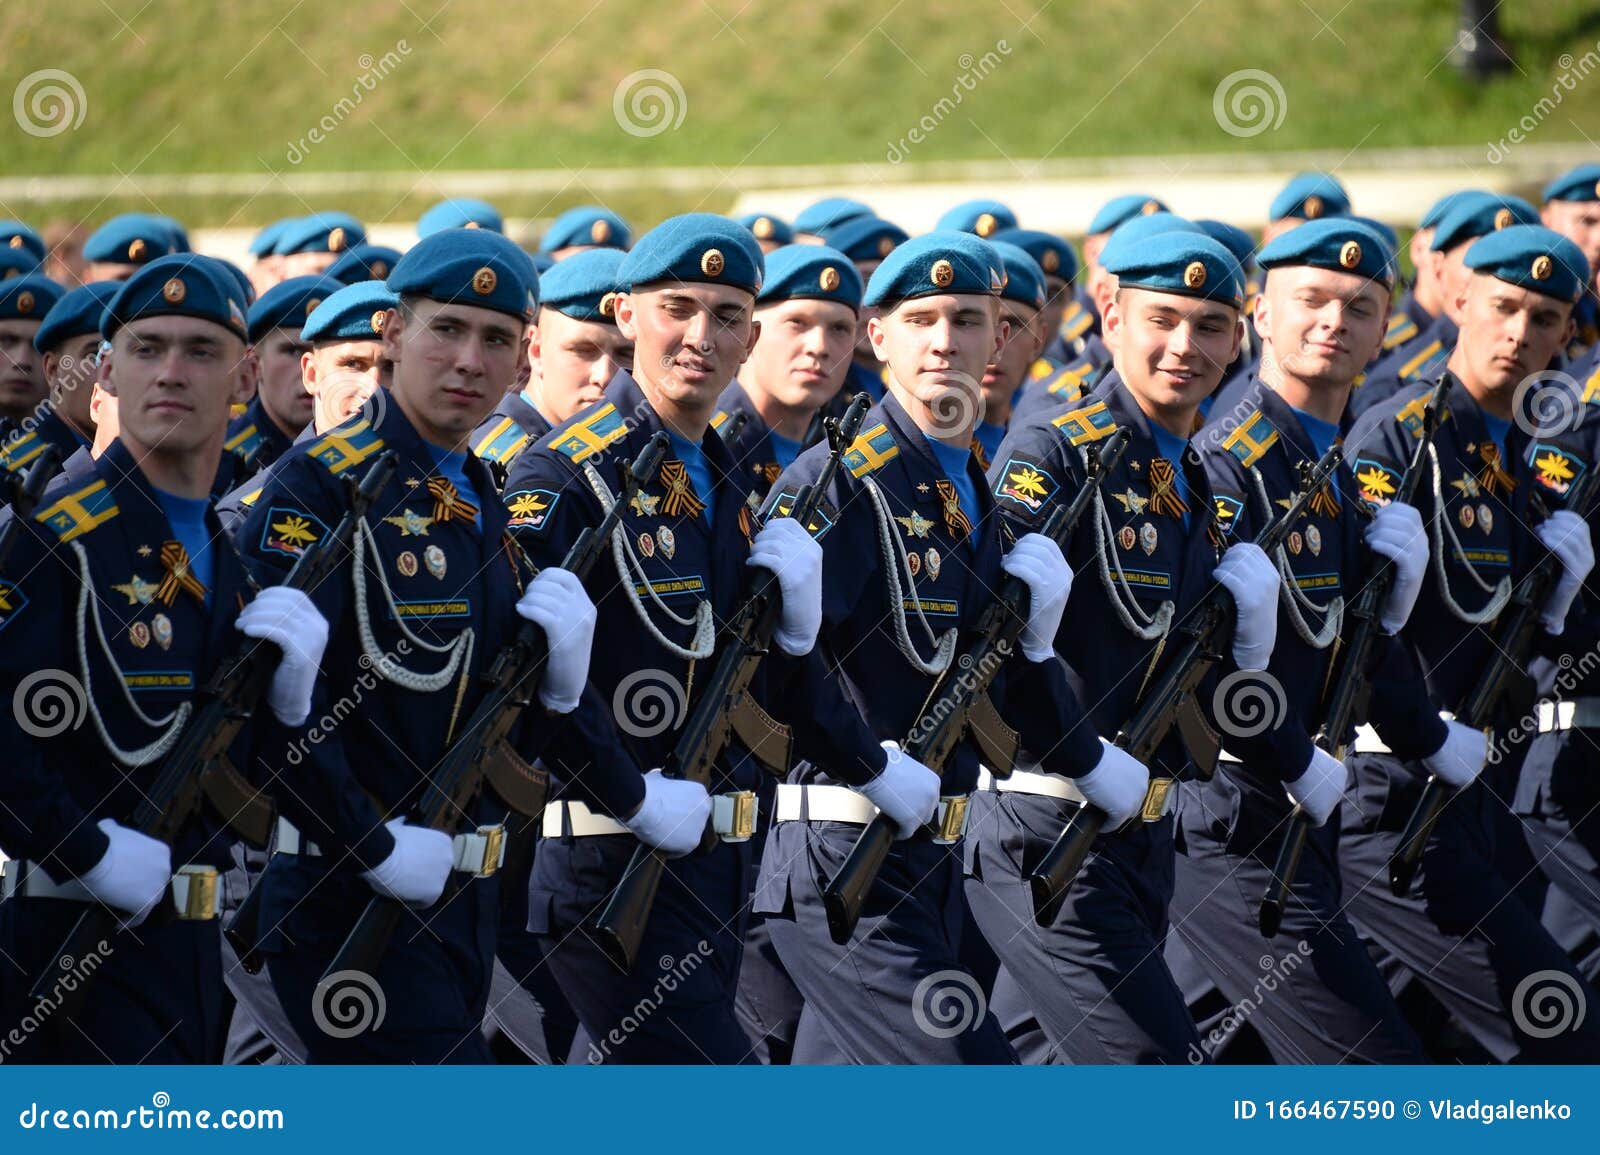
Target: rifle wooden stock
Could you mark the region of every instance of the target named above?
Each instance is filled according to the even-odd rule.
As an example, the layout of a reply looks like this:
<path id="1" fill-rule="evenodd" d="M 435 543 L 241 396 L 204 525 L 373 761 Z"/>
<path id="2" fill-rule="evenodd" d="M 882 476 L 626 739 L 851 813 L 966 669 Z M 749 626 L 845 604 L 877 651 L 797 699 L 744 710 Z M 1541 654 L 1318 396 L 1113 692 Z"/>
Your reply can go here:
<path id="1" fill-rule="evenodd" d="M 663 769 L 668 776 L 698 782 L 709 788 L 716 763 L 734 732 L 734 720 L 779 624 L 782 606 L 776 576 L 766 569 L 754 568 L 746 579 L 746 594 L 727 627 L 729 637 Z M 659 849 L 638 844 L 617 886 L 593 925 L 593 935 L 606 955 L 624 973 L 633 968 L 668 859 Z M 816 513 L 847 449 L 858 433 L 870 404 L 866 394 L 857 394 L 841 419 L 826 424 L 831 450 L 816 482 L 798 493 L 789 515 L 806 527 Z M 701 853 L 714 847 L 718 836 L 708 826 L 702 836 Z"/>
<path id="2" fill-rule="evenodd" d="M 942 773 L 956 747 L 972 727 L 979 710 L 993 711 L 987 691 L 1025 628 L 1030 596 L 1026 582 L 1008 576 L 997 597 L 989 604 L 977 625 L 975 639 L 944 673 L 929 700 L 931 705 L 901 744 L 905 753 L 937 773 Z M 865 826 L 840 867 L 822 890 L 824 908 L 831 939 L 841 945 L 847 942 L 857 926 L 863 906 L 895 839 L 897 825 L 880 812 Z M 1131 432 L 1120 427 L 1100 449 L 1091 453 L 1088 476 L 1070 504 L 1056 506 L 1039 532 L 1064 547 L 1104 478 L 1118 465 L 1131 439 Z M 1008 777 L 1014 768 L 1009 761 L 989 768 L 996 777 Z"/>
<path id="3" fill-rule="evenodd" d="M 248 639 L 222 662 L 197 695 L 199 705 L 126 825 L 169 846 L 199 809 L 202 797 L 216 797 L 207 779 L 234 771 L 226 763 L 227 751 L 267 691 L 283 655 L 277 644 L 261 639 Z M 302 552 L 282 585 L 304 592 L 323 582 L 349 547 L 357 524 L 395 470 L 399 457 L 392 451 L 382 454 L 368 469 L 359 483 L 345 479 L 350 493 L 348 509 L 334 530 Z M 67 961 L 99 952 L 99 942 L 116 938 L 123 916 L 102 904 L 87 905 L 64 943 L 34 985 L 34 997 L 47 995 Z M 241 781 L 229 789 L 247 791 L 256 804 L 249 814 L 222 812 L 219 816 L 256 848 L 266 847 L 274 818 L 273 802 Z M 63 1009 L 68 1015 L 80 1004 L 89 983 L 86 975 Z M 164 898 L 149 918 L 158 922 L 173 917 L 172 903 Z"/>
<path id="4" fill-rule="evenodd" d="M 1134 713 L 1113 741 L 1148 768 L 1174 725 L 1186 737 L 1211 730 L 1192 695 L 1221 657 L 1231 627 L 1231 595 L 1219 584 L 1195 611 L 1182 648 L 1157 682 L 1135 707 Z M 1082 804 L 1028 878 L 1037 924 L 1045 928 L 1055 921 L 1066 893 L 1109 817 L 1097 806 Z M 1343 457 L 1336 445 L 1309 471 L 1298 494 L 1282 512 L 1258 533 L 1253 542 L 1269 554 L 1280 544 L 1315 493 L 1328 481 Z M 1215 743 L 1207 739 L 1209 750 L 1196 760 L 1210 758 L 1214 766 Z"/>
<path id="5" fill-rule="evenodd" d="M 1322 722 L 1313 742 L 1342 762 L 1347 734 L 1354 725 L 1365 720 L 1372 688 L 1368 676 L 1373 654 L 1382 636 L 1380 620 L 1383 605 L 1398 575 L 1392 559 L 1378 555 L 1374 573 L 1351 608 L 1349 618 L 1353 624 L 1343 650 L 1340 667 L 1331 680 L 1330 694 L 1322 709 Z M 1258 930 L 1269 939 L 1278 933 L 1312 823 L 1309 815 L 1297 804 L 1292 810 L 1274 866 L 1258 910 Z M 1412 505 L 1424 471 L 1426 456 L 1444 412 L 1452 378 L 1442 371 L 1423 411 L 1423 427 L 1393 502 Z"/>
<path id="6" fill-rule="evenodd" d="M 428 776 L 419 805 L 407 821 L 452 836 L 464 815 L 472 813 L 489 771 L 515 723 L 531 700 L 548 657 L 547 637 L 538 623 L 523 621 L 513 641 L 499 652 L 484 679 L 489 687 L 460 734 Z M 375 975 L 408 907 L 401 901 L 385 895 L 374 895 L 318 982 L 316 998 L 327 998 L 342 972 L 353 971 Z M 585 529 L 569 549 L 560 566 L 584 581 L 609 544 L 613 532 L 641 487 L 653 478 L 670 444 L 666 432 L 655 434 L 630 465 L 623 468 L 623 490 L 599 524 Z"/>

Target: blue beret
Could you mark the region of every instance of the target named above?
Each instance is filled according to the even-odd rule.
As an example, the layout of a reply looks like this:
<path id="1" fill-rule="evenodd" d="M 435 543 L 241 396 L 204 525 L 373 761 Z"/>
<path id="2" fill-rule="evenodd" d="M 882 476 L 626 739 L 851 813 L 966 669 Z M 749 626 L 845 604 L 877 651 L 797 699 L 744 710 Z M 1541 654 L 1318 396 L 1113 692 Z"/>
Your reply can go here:
<path id="1" fill-rule="evenodd" d="M 192 251 L 187 233 L 183 225 L 176 219 L 170 216 L 152 215 L 150 219 L 158 225 L 166 228 L 172 238 L 173 252 L 182 253 Z"/>
<path id="2" fill-rule="evenodd" d="M 1194 222 L 1204 233 L 1220 243 L 1229 250 L 1242 268 L 1247 267 L 1255 251 L 1255 240 L 1247 231 L 1229 223 L 1213 219 L 1199 219 Z"/>
<path id="3" fill-rule="evenodd" d="M 619 273 L 627 255 L 620 249 L 604 247 L 582 251 L 555 263 L 540 279 L 540 305 L 582 321 L 614 323 L 614 297 L 623 287 Z"/>
<path id="4" fill-rule="evenodd" d="M 429 208 L 417 221 L 417 231 L 420 238 L 448 228 L 483 228 L 504 233 L 503 217 L 489 202 L 478 199 L 461 197 L 446 199 Z"/>
<path id="5" fill-rule="evenodd" d="M 549 253 L 537 252 L 528 254 L 535 270 L 541 277 L 558 262 Z"/>
<path id="6" fill-rule="evenodd" d="M 1590 274 L 1587 258 L 1574 242 L 1557 232 L 1539 225 L 1513 225 L 1489 233 L 1473 243 L 1465 254 L 1465 266 L 1474 271 L 1493 276 L 1505 282 L 1567 302 L 1576 301 L 1588 283 Z"/>
<path id="7" fill-rule="evenodd" d="M 1398 232 L 1390 225 L 1374 218 L 1359 215 L 1351 214 L 1349 218 L 1365 226 L 1383 238 L 1393 252 L 1398 253 L 1399 245 Z"/>
<path id="8" fill-rule="evenodd" d="M 1038 230 L 1013 228 L 998 231 L 988 238 L 992 242 L 1004 242 L 1022 249 L 1033 258 L 1047 278 L 1054 277 L 1070 283 L 1076 280 L 1078 267 L 1076 255 L 1070 243 L 1058 236 Z"/>
<path id="9" fill-rule="evenodd" d="M 1460 198 L 1444 216 L 1436 227 L 1430 249 L 1436 252 L 1443 252 L 1460 244 L 1516 224 L 1538 224 L 1540 219 L 1537 210 L 1526 201 L 1518 197 L 1486 193 L 1470 193 Z"/>
<path id="10" fill-rule="evenodd" d="M 1487 195 L 1483 190 L 1463 189 L 1450 192 L 1436 200 L 1419 221 L 1418 229 L 1435 229 L 1445 215 L 1463 198 L 1478 195 Z"/>
<path id="11" fill-rule="evenodd" d="M 1134 247 L 1151 237 L 1170 232 L 1178 232 L 1201 236 L 1206 235 L 1199 225 L 1189 220 L 1164 211 L 1132 217 L 1114 229 L 1102 249 L 1099 260 L 1102 266 L 1109 268 L 1108 261 L 1129 247 Z"/>
<path id="12" fill-rule="evenodd" d="M 294 222 L 296 218 L 282 218 L 269 224 L 258 231 L 248 246 L 248 250 L 254 257 L 261 258 L 275 254 L 278 241 L 286 228 Z"/>
<path id="13" fill-rule="evenodd" d="M 1243 305 L 1243 274 L 1233 256 L 1224 245 L 1201 232 L 1162 232 L 1133 243 L 1119 244 L 1114 254 L 1109 243 L 1104 258 L 1105 269 L 1118 277 L 1120 288 L 1136 288 L 1213 300 L 1239 308 Z"/>
<path id="14" fill-rule="evenodd" d="M 73 338 L 99 334 L 100 320 L 106 306 L 121 287 L 121 282 L 101 281 L 80 286 L 62 295 L 50 309 L 34 338 L 34 348 L 43 353 Z"/>
<path id="15" fill-rule="evenodd" d="M 800 212 L 792 222 L 796 233 L 819 236 L 828 230 L 855 218 L 876 216 L 870 207 L 861 202 L 841 197 L 830 197 L 817 201 Z"/>
<path id="16" fill-rule="evenodd" d="M 40 263 L 27 248 L 0 247 L 0 281 L 36 272 Z"/>
<path id="17" fill-rule="evenodd" d="M 604 246 L 628 250 L 632 236 L 630 227 L 620 216 L 603 207 L 590 205 L 576 207 L 560 214 L 542 236 L 539 247 L 541 252 L 549 253 L 571 246 Z"/>
<path id="18" fill-rule="evenodd" d="M 1019 227 L 1016 215 L 1009 207 L 1000 202 L 989 199 L 977 199 L 962 203 L 944 213 L 935 224 L 935 229 L 965 231 L 989 239 L 999 230 Z"/>
<path id="19" fill-rule="evenodd" d="M 1269 210 L 1269 219 L 1273 222 L 1287 218 L 1310 219 L 1348 214 L 1351 209 L 1350 199 L 1342 184 L 1330 174 L 1313 172 L 1299 173 L 1291 179 L 1272 201 Z"/>
<path id="20" fill-rule="evenodd" d="M 399 298 L 385 283 L 378 281 L 364 281 L 349 285 L 340 285 L 306 317 L 300 335 L 302 340 L 314 343 L 336 341 L 377 340 L 381 338 L 383 318 L 387 310 L 397 307 Z"/>
<path id="21" fill-rule="evenodd" d="M 539 279 L 527 254 L 502 234 L 486 230 L 450 229 L 424 238 L 404 254 L 389 275 L 388 288 L 400 297 L 412 295 L 492 309 L 531 321 L 538 308 Z"/>
<path id="22" fill-rule="evenodd" d="M 344 252 L 325 270 L 325 274 L 345 284 L 351 284 L 366 280 L 385 280 L 403 255 L 398 250 L 384 246 L 369 244 L 361 244 Z"/>
<path id="23" fill-rule="evenodd" d="M 1032 256 L 1017 246 L 1004 242 L 991 241 L 991 246 L 1002 262 L 1002 277 L 1001 298 L 1015 300 L 1036 308 L 1043 308 L 1047 298 L 1042 270 Z"/>
<path id="24" fill-rule="evenodd" d="M 971 295 L 998 296 L 1002 287 L 1001 259 L 992 246 L 970 233 L 947 230 L 924 234 L 897 247 L 872 274 L 863 301 L 864 305 L 890 308 L 903 300 L 932 295 Z"/>
<path id="25" fill-rule="evenodd" d="M 15 220 L 0 221 L 0 247 L 23 251 L 33 256 L 36 262 L 43 262 L 47 254 L 47 248 L 41 236 L 26 224 Z"/>
<path id="26" fill-rule="evenodd" d="M 780 245 L 787 245 L 794 242 L 794 229 L 782 219 L 767 213 L 749 213 L 736 218 L 739 223 L 749 229 L 758 240 L 775 242 Z"/>
<path id="27" fill-rule="evenodd" d="M 880 260 L 909 239 L 908 234 L 898 226 L 874 216 L 856 218 L 826 230 L 822 235 L 825 244 L 843 253 L 853 261 L 867 261 Z"/>
<path id="28" fill-rule="evenodd" d="M 1257 255 L 1259 265 L 1266 269 L 1288 266 L 1306 266 L 1354 274 L 1392 286 L 1395 276 L 1394 251 L 1385 237 L 1355 217 L 1332 217 L 1307 222 L 1280 235 L 1266 244 Z"/>
<path id="29" fill-rule="evenodd" d="M 1547 184 L 1543 191 L 1543 199 L 1548 202 L 1556 200 L 1576 202 L 1600 201 L 1600 163 L 1589 163 L 1578 166 Z"/>
<path id="30" fill-rule="evenodd" d="M 1111 199 L 1100 208 L 1091 220 L 1087 230 L 1088 236 L 1109 233 L 1136 216 L 1169 211 L 1166 205 L 1158 199 L 1144 194 L 1125 194 Z"/>
<path id="31" fill-rule="evenodd" d="M 732 285 L 755 294 L 761 290 L 764 274 L 764 258 L 752 232 L 725 217 L 707 213 L 689 213 L 670 218 L 644 234 L 627 256 L 619 272 L 622 284 L 631 291 L 662 280 Z"/>
<path id="32" fill-rule="evenodd" d="M 101 335 L 109 340 L 119 328 L 131 321 L 148 316 L 186 316 L 213 322 L 230 330 L 243 339 L 248 339 L 247 307 L 236 280 L 218 261 L 206 256 L 187 253 L 158 258 L 138 270 L 123 283 L 106 307 L 100 322 Z"/>
<path id="33" fill-rule="evenodd" d="M 282 327 L 292 327 L 298 331 L 321 302 L 342 288 L 342 283 L 327 274 L 288 278 L 272 287 L 257 300 L 248 311 L 248 337 L 251 342 L 260 341 L 269 331 Z"/>
<path id="34" fill-rule="evenodd" d="M 66 292 L 65 288 L 53 280 L 40 274 L 30 274 L 0 281 L 0 320 L 42 321 Z"/>
<path id="35" fill-rule="evenodd" d="M 360 222 L 348 214 L 340 212 L 319 212 L 295 220 L 286 226 L 279 236 L 275 251 L 280 255 L 316 252 L 340 253 L 365 242 L 366 232 Z"/>
<path id="36" fill-rule="evenodd" d="M 179 251 L 169 227 L 163 221 L 149 214 L 124 214 L 108 221 L 92 233 L 84 244 L 83 255 L 85 261 L 142 265 Z"/>
<path id="37" fill-rule="evenodd" d="M 863 290 L 862 280 L 854 265 L 844 253 L 825 245 L 793 244 L 777 249 L 766 257 L 766 282 L 758 298 L 758 306 L 800 298 L 833 301 L 859 311 Z"/>

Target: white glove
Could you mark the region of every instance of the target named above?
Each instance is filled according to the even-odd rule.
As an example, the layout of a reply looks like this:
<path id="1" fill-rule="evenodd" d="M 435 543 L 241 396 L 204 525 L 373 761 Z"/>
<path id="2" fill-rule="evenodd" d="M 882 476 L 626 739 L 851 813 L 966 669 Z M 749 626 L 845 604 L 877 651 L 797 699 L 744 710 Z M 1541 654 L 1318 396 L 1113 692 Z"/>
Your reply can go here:
<path id="1" fill-rule="evenodd" d="M 329 624 L 305 592 L 281 586 L 265 588 L 239 613 L 235 627 L 249 637 L 270 641 L 282 651 L 282 659 L 273 675 L 267 694 L 268 705 L 279 721 L 288 726 L 299 726 L 309 717 L 312 692 L 329 636 Z"/>
<path id="2" fill-rule="evenodd" d="M 644 775 L 645 797 L 633 816 L 623 822 L 641 842 L 660 850 L 671 858 L 686 855 L 698 847 L 711 818 L 712 801 L 704 786 L 696 782 L 666 777 L 659 768 Z"/>
<path id="3" fill-rule="evenodd" d="M 1487 756 L 1487 739 L 1483 732 L 1452 720 L 1447 720 L 1447 738 L 1438 750 L 1422 759 L 1422 763 L 1430 773 L 1457 789 L 1467 786 L 1482 772 Z"/>
<path id="4" fill-rule="evenodd" d="M 772 518 L 755 537 L 747 564 L 767 569 L 776 576 L 781 591 L 781 616 L 775 640 L 780 649 L 794 657 L 809 653 L 815 643 L 822 622 L 822 549 L 799 522 L 789 517 Z"/>
<path id="5" fill-rule="evenodd" d="M 164 843 L 106 818 L 98 821 L 97 826 L 110 839 L 108 848 L 98 863 L 78 880 L 102 904 L 131 915 L 125 925 L 132 927 L 142 923 L 167 894 L 173 872 L 170 848 Z"/>
<path id="6" fill-rule="evenodd" d="M 439 831 L 407 824 L 403 818 L 394 818 L 385 824 L 395 839 L 393 851 L 375 868 L 362 872 L 361 877 L 379 893 L 420 909 L 431 908 L 443 894 L 453 862 L 453 842 L 449 836 Z"/>
<path id="7" fill-rule="evenodd" d="M 538 695 L 542 705 L 554 712 L 564 715 L 577 707 L 587 680 L 596 620 L 596 610 L 577 576 L 563 569 L 551 567 L 540 571 L 529 584 L 516 606 L 517 614 L 543 628 L 548 644 L 548 655 Z"/>
<path id="8" fill-rule="evenodd" d="M 1002 560 L 1002 570 L 1026 583 L 1030 594 L 1027 622 L 1020 638 L 1021 651 L 1030 662 L 1043 662 L 1054 656 L 1054 642 L 1070 592 L 1074 574 L 1055 540 L 1038 533 L 1028 533 L 1019 538 Z"/>
<path id="9" fill-rule="evenodd" d="M 1241 670 L 1267 670 L 1276 637 L 1279 573 L 1262 549 L 1252 543 L 1240 543 L 1229 548 L 1212 574 L 1232 595 L 1236 609 L 1236 621 L 1232 649 L 1234 660 Z"/>
<path id="10" fill-rule="evenodd" d="M 1595 558 L 1589 526 L 1575 511 L 1562 509 L 1553 513 L 1534 530 L 1536 536 L 1561 561 L 1562 573 L 1541 614 L 1546 633 L 1558 636 L 1564 628 L 1565 618 L 1584 580 L 1594 566 Z"/>
<path id="11" fill-rule="evenodd" d="M 1413 506 L 1395 502 L 1379 508 L 1365 531 L 1366 544 L 1375 553 L 1390 560 L 1394 566 L 1394 579 L 1379 616 L 1379 623 L 1386 634 L 1397 635 L 1407 622 L 1421 591 L 1429 555 L 1429 544 L 1419 513 Z"/>
<path id="12" fill-rule="evenodd" d="M 1073 781 L 1089 803 L 1107 814 L 1106 829 L 1113 829 L 1140 812 L 1148 790 L 1150 774 L 1147 767 L 1120 747 L 1101 738 L 1102 754 L 1094 769 Z"/>
<path id="13" fill-rule="evenodd" d="M 901 750 L 896 742 L 884 741 L 882 745 L 888 755 L 884 770 L 875 778 L 858 789 L 888 818 L 898 824 L 897 840 L 909 838 L 922 826 L 931 821 L 937 809 L 941 781 L 939 775 Z"/>
<path id="14" fill-rule="evenodd" d="M 1299 777 L 1286 783 L 1284 788 L 1289 798 L 1305 811 L 1315 826 L 1322 826 L 1337 807 L 1348 784 L 1348 774 L 1344 763 L 1319 747 L 1313 746 L 1311 761 Z"/>

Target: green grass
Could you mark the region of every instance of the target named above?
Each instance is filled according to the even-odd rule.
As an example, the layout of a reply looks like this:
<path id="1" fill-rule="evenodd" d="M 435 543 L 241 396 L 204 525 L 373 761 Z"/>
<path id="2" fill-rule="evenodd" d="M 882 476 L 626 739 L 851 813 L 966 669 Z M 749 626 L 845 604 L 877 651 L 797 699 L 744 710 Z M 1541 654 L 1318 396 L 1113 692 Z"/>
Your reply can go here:
<path id="1" fill-rule="evenodd" d="M 227 172 L 263 173 L 257 198 L 185 198 L 166 207 L 196 223 L 252 222 L 305 206 L 272 188 L 269 173 L 549 168 L 575 170 L 574 186 L 553 196 L 501 198 L 512 214 L 544 215 L 590 197 L 581 184 L 586 168 L 876 162 L 958 83 L 964 53 L 997 61 L 910 156 L 918 162 L 1485 144 L 1499 138 L 1555 85 L 1562 53 L 1600 52 L 1600 14 L 1588 0 L 1514 0 L 1503 8 L 1504 31 L 1524 71 L 1476 87 L 1440 62 L 1457 19 L 1455 0 L 1295 0 L 1116 0 L 1103 4 L 1056 0 L 1023 27 L 1040 0 L 908 0 L 900 5 L 756 0 L 740 12 L 737 0 L 577 0 L 565 5 L 514 5 L 488 0 L 226 5 L 127 0 L 59 0 L 0 6 L 0 95 L 38 69 L 64 69 L 81 83 L 87 107 L 81 126 L 39 139 L 2 120 L 6 175 Z M 1265 69 L 1281 82 L 1287 105 L 1279 127 L 1245 139 L 1219 129 L 1211 101 L 1220 79 L 1241 69 Z M 671 72 L 687 97 L 682 124 L 657 136 L 630 136 L 613 117 L 613 95 L 623 77 L 646 68 Z M 1537 142 L 1584 140 L 1580 125 L 1600 133 L 1600 69 L 1595 70 L 1530 135 Z M 607 198 L 643 217 L 683 207 L 727 208 L 735 192 L 726 185 L 705 193 Z M 341 199 L 369 217 L 402 218 L 434 199 L 424 190 L 411 197 L 371 194 Z M 335 112 L 366 70 L 362 56 L 394 62 L 353 110 Z M 27 205 L 28 217 L 49 210 L 105 215 L 133 204 L 121 198 L 103 203 Z M 306 139 L 324 115 L 339 121 L 320 145 Z"/>

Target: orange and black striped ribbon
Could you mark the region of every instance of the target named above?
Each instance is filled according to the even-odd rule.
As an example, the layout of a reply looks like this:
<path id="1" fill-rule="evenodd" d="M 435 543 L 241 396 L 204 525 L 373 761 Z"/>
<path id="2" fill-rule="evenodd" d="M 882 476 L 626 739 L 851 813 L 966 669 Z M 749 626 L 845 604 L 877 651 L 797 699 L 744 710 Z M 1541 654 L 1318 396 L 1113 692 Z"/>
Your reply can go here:
<path id="1" fill-rule="evenodd" d="M 1324 483 L 1317 493 L 1313 495 L 1309 503 L 1309 512 L 1330 518 L 1337 518 L 1341 508 L 1337 497 L 1333 490 L 1331 483 Z"/>
<path id="2" fill-rule="evenodd" d="M 458 488 L 450 481 L 442 476 L 433 476 L 427 480 L 427 489 L 434 502 L 433 517 L 436 522 L 443 524 L 453 520 L 475 521 L 478 514 L 478 506 L 460 497 Z"/>
<path id="3" fill-rule="evenodd" d="M 936 483 L 937 494 L 942 505 L 945 524 L 949 532 L 959 540 L 964 540 L 971 535 L 973 527 L 969 519 L 961 508 L 959 496 L 953 483 L 948 480 L 941 480 Z"/>
<path id="4" fill-rule="evenodd" d="M 1480 446 L 1479 452 L 1484 464 L 1477 481 L 1483 490 L 1492 495 L 1507 496 L 1516 488 L 1516 481 L 1501 466 L 1501 453 L 1499 447 L 1491 441 L 1487 441 Z"/>
<path id="5" fill-rule="evenodd" d="M 698 517 L 705 508 L 705 503 L 699 499 L 683 462 L 675 459 L 663 462 L 658 471 L 658 477 L 665 490 L 661 509 L 667 516 L 676 517 L 683 516 Z"/>
<path id="6" fill-rule="evenodd" d="M 1150 488 L 1149 507 L 1151 514 L 1170 516 L 1180 518 L 1188 512 L 1188 506 L 1177 492 L 1175 472 L 1171 460 L 1159 456 L 1152 459 L 1149 465 L 1149 480 Z"/>
<path id="7" fill-rule="evenodd" d="M 207 591 L 205 585 L 196 578 L 190 568 L 190 559 L 183 545 L 176 541 L 168 541 L 161 547 L 159 558 L 165 572 L 156 595 L 165 605 L 171 606 L 180 592 L 187 593 L 203 604 Z"/>

